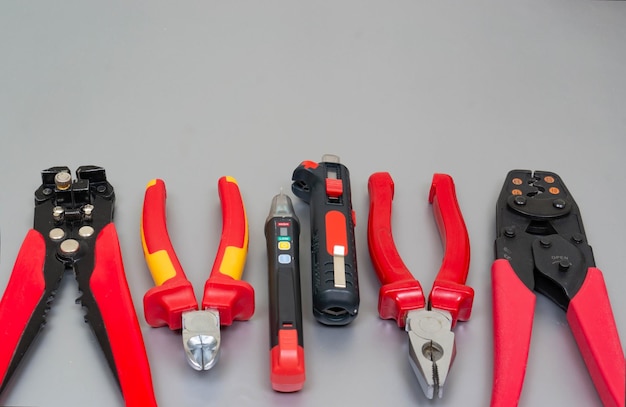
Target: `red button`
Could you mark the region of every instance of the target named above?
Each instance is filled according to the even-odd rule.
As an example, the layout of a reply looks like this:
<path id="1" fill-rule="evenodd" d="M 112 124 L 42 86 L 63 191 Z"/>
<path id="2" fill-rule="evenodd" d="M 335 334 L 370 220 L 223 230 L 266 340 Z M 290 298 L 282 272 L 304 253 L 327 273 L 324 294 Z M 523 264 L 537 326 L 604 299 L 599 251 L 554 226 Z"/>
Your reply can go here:
<path id="1" fill-rule="evenodd" d="M 340 179 L 336 179 L 326 178 L 326 192 L 329 197 L 339 197 L 342 195 L 343 191 L 343 187 L 342 180 Z"/>

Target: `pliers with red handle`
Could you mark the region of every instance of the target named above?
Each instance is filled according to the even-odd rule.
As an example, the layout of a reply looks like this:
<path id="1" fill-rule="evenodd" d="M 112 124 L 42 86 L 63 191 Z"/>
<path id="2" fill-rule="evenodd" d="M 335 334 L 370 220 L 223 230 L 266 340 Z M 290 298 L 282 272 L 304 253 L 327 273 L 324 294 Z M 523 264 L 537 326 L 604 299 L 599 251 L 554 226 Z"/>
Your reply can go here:
<path id="1" fill-rule="evenodd" d="M 126 280 L 116 229 L 112 222 L 115 198 L 114 189 L 106 178 L 105 169 L 95 166 L 78 167 L 74 181 L 68 167 L 53 167 L 42 171 L 42 184 L 35 192 L 34 226 L 27 234 L 18 254 L 9 282 L 0 303 L 0 392 L 5 390 L 12 375 L 40 330 L 46 322 L 46 314 L 66 270 L 74 272 L 81 294 L 79 301 L 86 309 L 85 321 L 90 325 L 118 382 L 127 406 L 156 406 L 149 365 L 140 329 Z"/>
<path id="2" fill-rule="evenodd" d="M 394 184 L 389 172 L 379 172 L 371 175 L 368 184 L 370 202 L 368 226 L 368 241 L 370 256 L 382 286 L 380 290 L 378 308 L 380 317 L 384 319 L 395 319 L 399 327 L 404 327 L 409 335 L 409 360 L 427 397 L 431 399 L 436 395 L 442 396 L 445 382 L 456 352 L 453 328 L 458 320 L 467 321 L 470 317 L 474 294 L 473 289 L 465 284 L 469 269 L 470 255 L 469 239 L 463 218 L 459 208 L 452 178 L 445 174 L 434 174 L 428 201 L 432 203 L 435 217 L 445 249 L 445 254 L 427 303 L 421 285 L 412 275 L 401 259 L 394 244 L 391 227 L 391 210 L 394 191 Z"/>
<path id="3" fill-rule="evenodd" d="M 254 291 L 251 285 L 241 280 L 248 249 L 248 225 L 244 205 L 236 179 L 225 175 L 218 180 L 218 190 L 222 207 L 222 233 L 218 250 L 210 275 L 205 284 L 203 300 L 199 308 L 191 283 L 187 278 L 173 248 L 167 231 L 166 216 L 166 194 L 165 183 L 159 179 L 150 181 L 146 189 L 142 215 L 141 232 L 144 254 L 155 284 L 144 296 L 144 311 L 146 320 L 152 327 L 168 326 L 172 330 L 182 330 L 183 347 L 190 366 L 196 370 L 207 370 L 213 367 L 218 359 L 221 340 L 220 326 L 231 326 L 234 320 L 249 320 L 254 312 Z"/>
<path id="4" fill-rule="evenodd" d="M 560 177 L 552 172 L 521 170 L 513 170 L 508 173 L 498 200 L 496 216 L 497 236 L 495 245 L 496 259 L 492 267 L 492 277 L 495 357 L 494 364 L 494 382 L 491 401 L 493 407 L 516 406 L 519 400 L 527 362 L 535 303 L 534 290 L 542 293 L 564 310 L 574 336 L 604 406 L 625 407 L 626 381 L 624 355 L 608 297 L 603 275 L 595 265 L 592 249 L 587 241 L 579 208 Z"/>

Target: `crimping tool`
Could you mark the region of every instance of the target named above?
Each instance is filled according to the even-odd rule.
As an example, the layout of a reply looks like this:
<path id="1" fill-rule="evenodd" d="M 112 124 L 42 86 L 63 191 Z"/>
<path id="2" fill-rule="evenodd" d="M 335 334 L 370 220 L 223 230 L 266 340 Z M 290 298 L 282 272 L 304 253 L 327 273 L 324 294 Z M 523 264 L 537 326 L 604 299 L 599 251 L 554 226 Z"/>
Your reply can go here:
<path id="1" fill-rule="evenodd" d="M 470 255 L 469 236 L 457 200 L 452 178 L 445 174 L 434 174 L 429 196 L 445 250 L 443 261 L 435 280 L 427 304 L 421 285 L 412 275 L 400 257 L 394 244 L 391 225 L 391 213 L 394 190 L 393 180 L 387 171 L 371 174 L 368 184 L 370 202 L 368 224 L 368 244 L 371 259 L 378 277 L 382 284 L 379 294 L 378 308 L 380 317 L 384 319 L 395 319 L 400 328 L 405 328 L 409 337 L 409 360 L 426 396 L 431 400 L 436 393 L 441 398 L 448 373 L 456 353 L 455 338 L 452 330 L 458 320 L 467 321 L 470 317 L 474 294 L 473 289 L 465 284 L 469 269 Z"/>
<path id="2" fill-rule="evenodd" d="M 213 367 L 218 359 L 221 340 L 220 325 L 229 326 L 236 320 L 249 320 L 254 312 L 254 291 L 251 285 L 241 280 L 248 249 L 248 225 L 245 210 L 237 182 L 234 178 L 225 176 L 218 180 L 218 190 L 222 207 L 222 235 L 211 273 L 205 284 L 203 300 L 199 309 L 192 285 L 187 279 L 169 238 L 166 222 L 166 184 L 158 178 L 148 183 L 145 194 L 142 217 L 141 234 L 145 258 L 156 286 L 150 289 L 144 296 L 144 312 L 146 321 L 153 327 L 168 326 L 172 330 L 182 330 L 183 347 L 190 366 L 196 370 L 207 370 Z"/>
<path id="3" fill-rule="evenodd" d="M 35 192 L 34 227 L 27 234 L 21 247 L 5 292 L 0 303 L 0 392 L 4 390 L 35 337 L 46 322 L 46 313 L 66 270 L 73 270 L 81 293 L 79 301 L 86 309 L 85 321 L 90 325 L 118 382 L 127 406 L 156 406 L 149 365 L 139 325 L 125 277 L 117 233 L 112 222 L 115 198 L 113 186 L 107 181 L 104 168 L 94 166 L 80 166 L 73 181 L 69 168 L 60 166 L 42 170 L 42 184 Z"/>
<path id="4" fill-rule="evenodd" d="M 517 406 L 520 397 L 528 356 L 536 298 L 532 290 L 542 293 L 564 310 L 574 336 L 604 406 L 625 407 L 626 379 L 624 355 L 608 297 L 602 272 L 596 268 L 591 246 L 587 242 L 579 208 L 560 177 L 552 172 L 521 170 L 513 170 L 508 173 L 497 202 L 496 220 L 497 236 L 495 243 L 496 259 L 492 267 L 492 278 L 495 358 L 494 363 L 494 380 L 491 402 L 492 407 Z"/>

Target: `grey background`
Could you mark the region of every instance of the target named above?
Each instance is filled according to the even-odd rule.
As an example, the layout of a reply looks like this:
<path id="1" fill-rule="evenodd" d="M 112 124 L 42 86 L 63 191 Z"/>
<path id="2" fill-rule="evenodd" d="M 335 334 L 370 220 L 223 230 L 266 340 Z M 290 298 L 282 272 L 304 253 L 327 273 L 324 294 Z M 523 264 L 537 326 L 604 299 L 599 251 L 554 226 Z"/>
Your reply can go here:
<path id="1" fill-rule="evenodd" d="M 480 0 L 469 2 L 411 1 L 61 2 L 0 2 L 0 226 L 1 230 L 0 287 L 5 287 L 22 239 L 32 223 L 32 194 L 40 182 L 40 170 L 55 165 L 102 164 L 117 193 L 116 220 L 128 279 L 149 356 L 156 395 L 161 406 L 316 406 L 393 405 L 484 406 L 489 404 L 492 379 L 492 320 L 490 272 L 495 234 L 494 205 L 506 173 L 515 167 L 559 172 L 579 204 L 598 267 L 603 269 L 623 346 L 626 335 L 626 234 L 625 193 L 626 101 L 626 4 L 622 2 L 552 0 L 503 2 Z M 295 201 L 302 224 L 303 297 L 307 382 L 298 394 L 277 394 L 270 389 L 266 262 L 263 226 L 272 196 L 280 190 L 290 191 L 291 172 L 303 160 L 319 160 L 324 153 L 338 154 L 351 171 L 362 303 L 358 319 L 348 327 L 337 329 L 320 326 L 312 318 L 308 264 L 308 207 Z M 393 225 L 396 243 L 405 262 L 428 292 L 444 254 L 427 196 L 433 172 L 452 174 L 471 239 L 472 259 L 468 282 L 477 292 L 471 320 L 455 328 L 458 352 L 443 399 L 427 401 L 407 361 L 407 335 L 392 322 L 377 318 L 378 283 L 367 253 L 367 177 L 375 171 L 390 171 L 396 183 Z M 216 179 L 227 174 L 238 179 L 250 223 L 250 248 L 244 276 L 256 289 L 256 311 L 252 320 L 224 329 L 221 359 L 213 371 L 193 372 L 184 360 L 179 336 L 166 328 L 152 329 L 143 320 L 142 296 L 153 285 L 140 248 L 139 221 L 145 184 L 154 177 L 164 178 L 168 188 L 168 223 L 174 247 L 199 297 L 213 261 L 222 227 Z M 92 333 L 83 322 L 73 278 L 67 275 L 43 331 L 0 400 L 0 406 L 112 406 L 124 403 Z M 563 312 L 543 297 L 538 297 L 530 359 L 520 406 L 600 406 L 600 402 L 569 329 Z"/>

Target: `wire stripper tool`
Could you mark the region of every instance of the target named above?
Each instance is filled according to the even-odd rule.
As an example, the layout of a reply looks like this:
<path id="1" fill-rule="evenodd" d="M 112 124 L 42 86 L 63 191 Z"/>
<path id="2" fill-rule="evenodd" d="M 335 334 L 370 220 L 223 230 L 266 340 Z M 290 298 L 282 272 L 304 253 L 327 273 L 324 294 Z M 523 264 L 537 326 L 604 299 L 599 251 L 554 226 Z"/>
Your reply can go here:
<path id="1" fill-rule="evenodd" d="M 241 280 L 248 249 L 248 225 L 245 210 L 237 182 L 234 178 L 226 176 L 218 180 L 218 190 L 222 207 L 222 231 L 220 243 L 211 273 L 205 284 L 203 299 L 199 309 L 192 285 L 187 278 L 172 246 L 166 226 L 166 190 L 164 180 L 157 179 L 150 181 L 146 188 L 142 215 L 141 232 L 144 255 L 155 284 L 144 296 L 144 312 L 146 321 L 153 327 L 167 326 L 172 330 L 182 330 L 183 347 L 190 366 L 196 370 L 210 370 L 218 360 L 221 340 L 220 326 L 231 326 L 234 320 L 249 320 L 254 312 L 254 291 L 251 285 Z"/>
<path id="2" fill-rule="evenodd" d="M 341 164 L 338 156 L 325 154 L 320 163 L 304 160 L 294 171 L 292 177 L 292 192 L 310 206 L 311 254 L 313 313 L 318 322 L 328 325 L 347 325 L 356 318 L 360 301 L 359 296 L 356 249 L 354 228 L 356 223 L 355 213 L 352 208 L 349 170 Z"/>
<path id="3" fill-rule="evenodd" d="M 399 256 L 393 240 L 391 225 L 391 213 L 394 190 L 393 180 L 388 172 L 379 172 L 371 175 L 368 184 L 370 202 L 368 224 L 368 244 L 371 259 L 378 277 L 382 284 L 379 294 L 378 311 L 382 319 L 395 319 L 400 328 L 405 328 L 409 337 L 409 360 L 426 396 L 431 400 L 436 393 L 441 399 L 448 373 L 456 353 L 455 338 L 452 330 L 458 320 L 465 321 L 469 319 L 473 302 L 474 290 L 465 284 L 469 268 L 470 256 L 469 240 L 465 224 L 459 208 L 452 178 L 445 174 L 434 174 L 429 196 L 445 250 L 443 261 L 435 280 L 427 304 L 421 285 L 412 275 Z"/>
<path id="4" fill-rule="evenodd" d="M 47 312 L 66 270 L 74 271 L 81 297 L 77 300 L 86 310 L 85 320 L 91 327 L 117 380 L 127 406 L 156 406 L 149 365 L 139 325 L 125 276 L 117 233 L 112 221 L 115 197 L 113 186 L 107 181 L 104 168 L 95 166 L 80 166 L 73 181 L 69 167 L 58 166 L 42 171 L 42 184 L 35 192 L 34 226 L 27 234 L 20 249 L 9 281 L 0 304 L 0 392 L 5 390 L 12 375 L 40 330 L 45 325 Z"/>
<path id="5" fill-rule="evenodd" d="M 541 292 L 566 312 L 566 317 L 600 398 L 605 406 L 625 407 L 626 379 L 624 355 L 609 300 L 602 272 L 596 267 L 591 247 L 587 241 L 579 208 L 560 177 L 552 172 L 521 170 L 513 170 L 508 173 L 497 202 L 496 220 L 497 234 L 495 245 L 496 259 L 492 266 L 492 282 L 494 333 L 494 380 L 491 402 L 492 407 L 517 406 L 520 397 L 528 356 L 536 298 L 533 290 Z"/>

